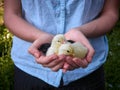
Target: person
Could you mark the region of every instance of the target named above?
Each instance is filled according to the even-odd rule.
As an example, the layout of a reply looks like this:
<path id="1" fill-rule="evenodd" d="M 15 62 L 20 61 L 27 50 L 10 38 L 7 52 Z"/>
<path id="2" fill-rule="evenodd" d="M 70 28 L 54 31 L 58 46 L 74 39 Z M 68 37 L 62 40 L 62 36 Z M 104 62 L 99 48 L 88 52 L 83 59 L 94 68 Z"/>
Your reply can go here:
<path id="1" fill-rule="evenodd" d="M 105 35 L 114 27 L 118 19 L 119 0 L 4 0 L 4 22 L 9 31 L 14 35 L 13 40 L 13 44 L 11 54 L 12 59 L 14 63 L 15 72 L 14 79 L 14 89 L 17 90 L 75 90 L 105 90 L 105 82 L 103 66 L 106 60 L 108 52 L 108 44 L 107 39 Z M 54 54 L 49 56 L 45 56 L 42 52 L 37 49 L 46 43 L 51 43 L 53 37 L 58 34 L 63 34 L 67 40 L 72 40 L 76 42 L 80 42 L 88 48 L 88 52 L 85 58 L 81 59 L 69 56 L 62 55 L 58 55 Z"/>

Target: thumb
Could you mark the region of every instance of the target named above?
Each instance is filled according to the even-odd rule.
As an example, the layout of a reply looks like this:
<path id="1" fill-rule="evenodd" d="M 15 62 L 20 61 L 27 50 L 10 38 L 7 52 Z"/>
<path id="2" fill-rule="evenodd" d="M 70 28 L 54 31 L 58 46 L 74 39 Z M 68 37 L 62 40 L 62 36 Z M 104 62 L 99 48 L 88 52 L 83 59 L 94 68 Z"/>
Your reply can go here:
<path id="1" fill-rule="evenodd" d="M 90 49 L 88 51 L 87 57 L 86 58 L 89 64 L 91 62 L 94 55 L 95 51 L 91 46 Z"/>
<path id="2" fill-rule="evenodd" d="M 38 58 L 40 57 L 42 53 L 36 48 L 32 46 L 28 49 L 28 52 L 35 57 Z"/>

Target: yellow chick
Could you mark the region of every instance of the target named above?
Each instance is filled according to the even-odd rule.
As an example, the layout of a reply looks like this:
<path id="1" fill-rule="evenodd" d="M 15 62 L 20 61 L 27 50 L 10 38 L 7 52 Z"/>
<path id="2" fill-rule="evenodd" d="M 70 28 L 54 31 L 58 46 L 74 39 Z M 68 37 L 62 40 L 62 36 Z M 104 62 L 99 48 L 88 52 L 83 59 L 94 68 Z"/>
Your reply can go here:
<path id="1" fill-rule="evenodd" d="M 74 56 L 74 53 L 73 48 L 70 43 L 64 43 L 66 44 L 62 44 L 59 48 L 58 56 L 59 55 L 63 55 L 61 54 L 67 55 Z"/>
<path id="2" fill-rule="evenodd" d="M 61 45 L 59 48 L 58 56 L 59 55 L 64 54 L 64 55 L 68 55 L 79 58 L 83 59 L 86 55 L 88 51 L 86 47 L 79 42 L 77 42 L 73 43 L 67 42 L 66 43 Z"/>
<path id="3" fill-rule="evenodd" d="M 63 44 L 66 40 L 63 34 L 59 34 L 55 36 L 54 35 L 53 41 L 52 39 L 51 45 L 48 49 L 46 53 L 46 56 L 54 54 L 58 54 L 58 50 L 62 43 Z"/>
<path id="4" fill-rule="evenodd" d="M 72 43 L 71 45 L 74 51 L 74 57 L 80 58 L 83 59 L 86 55 L 88 51 L 86 47 L 79 42 L 74 42 L 76 43 Z"/>

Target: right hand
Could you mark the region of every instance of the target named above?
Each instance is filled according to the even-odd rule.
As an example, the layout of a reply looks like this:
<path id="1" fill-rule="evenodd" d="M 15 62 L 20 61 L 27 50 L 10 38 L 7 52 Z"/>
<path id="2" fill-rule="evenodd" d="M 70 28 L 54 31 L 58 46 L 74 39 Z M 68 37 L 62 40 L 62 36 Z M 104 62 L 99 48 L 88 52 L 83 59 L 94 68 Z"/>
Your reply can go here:
<path id="1" fill-rule="evenodd" d="M 42 54 L 43 53 L 38 50 L 41 46 L 42 45 L 46 43 L 51 43 L 52 39 L 53 39 L 53 35 L 51 35 L 46 33 L 44 34 L 43 34 L 33 42 L 31 46 L 29 47 L 28 52 L 34 56 L 35 58 L 39 58 Z"/>
<path id="2" fill-rule="evenodd" d="M 36 62 L 40 64 L 45 67 L 51 68 L 53 71 L 57 71 L 63 67 L 64 63 L 64 59 L 65 59 L 64 55 L 58 56 L 54 54 L 49 56 L 45 56 L 42 52 L 43 51 L 39 51 L 38 48 L 40 48 L 40 46 L 46 43 L 51 43 L 52 39 L 53 39 L 53 35 L 47 34 L 42 34 L 39 38 L 35 40 L 31 46 L 29 47 L 28 52 L 34 56 L 36 60 Z"/>
<path id="3" fill-rule="evenodd" d="M 42 55 L 38 58 L 36 58 L 36 62 L 42 65 L 42 66 L 50 68 L 52 71 L 59 71 L 57 70 L 62 69 L 65 62 L 65 56 L 63 55 L 58 56 L 54 54 L 53 55 L 49 55 L 49 56 Z"/>

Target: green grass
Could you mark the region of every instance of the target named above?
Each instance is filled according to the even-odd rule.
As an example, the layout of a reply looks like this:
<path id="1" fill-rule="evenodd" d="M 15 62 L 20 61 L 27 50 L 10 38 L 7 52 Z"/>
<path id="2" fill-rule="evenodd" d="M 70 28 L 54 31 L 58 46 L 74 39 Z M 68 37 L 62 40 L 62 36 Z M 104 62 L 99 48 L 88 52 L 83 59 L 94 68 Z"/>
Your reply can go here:
<path id="1" fill-rule="evenodd" d="M 13 90 L 13 71 L 14 73 L 13 68 L 13 63 L 10 57 L 11 56 L 6 56 L 8 55 L 1 57 L 0 58 L 0 90 Z"/>
<path id="2" fill-rule="evenodd" d="M 109 46 L 109 53 L 107 61 L 104 66 L 105 67 L 106 81 L 106 85 L 108 89 L 106 90 L 120 90 L 120 20 L 115 27 L 114 27 L 112 32 L 111 33 L 106 36 L 108 36 Z"/>

